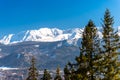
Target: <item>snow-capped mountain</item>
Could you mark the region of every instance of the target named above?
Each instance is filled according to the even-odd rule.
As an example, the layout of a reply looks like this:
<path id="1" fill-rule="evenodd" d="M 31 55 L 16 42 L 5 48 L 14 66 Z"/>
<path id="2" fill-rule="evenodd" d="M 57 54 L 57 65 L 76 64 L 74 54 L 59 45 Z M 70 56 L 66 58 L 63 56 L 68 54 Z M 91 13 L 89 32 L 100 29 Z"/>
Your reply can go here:
<path id="1" fill-rule="evenodd" d="M 0 38 L 0 43 L 4 44 L 19 43 L 17 42 L 31 41 L 46 42 L 63 41 L 61 40 L 71 40 L 81 38 L 82 36 L 83 29 L 77 28 L 69 30 L 63 30 L 55 28 L 50 28 L 52 29 L 48 28 L 41 28 L 37 30 L 29 30 L 25 31 L 15 34 L 11 34 L 4 36 L 1 40 Z"/>
<path id="2" fill-rule="evenodd" d="M 20 42 L 29 41 L 45 42 L 52 42 L 59 41 L 68 40 L 68 44 L 69 43 L 71 44 L 75 42 L 80 38 L 82 38 L 83 29 L 77 28 L 73 29 L 63 30 L 56 28 L 41 28 L 37 30 L 29 30 L 20 32 L 16 34 L 9 34 L 4 36 L 0 39 L 0 43 L 3 44 L 11 44 Z M 100 38 L 102 38 L 101 27 L 98 27 L 98 34 Z M 116 27 L 118 28 L 114 28 L 118 30 L 118 34 L 120 37 L 120 26 Z"/>
<path id="3" fill-rule="evenodd" d="M 56 68 L 59 64 L 61 68 L 65 68 L 64 67 L 68 62 L 69 61 L 74 61 L 75 57 L 79 55 L 80 51 L 79 48 L 81 45 L 81 39 L 83 31 L 83 29 L 78 28 L 66 30 L 62 30 L 55 28 L 49 29 L 51 28 L 41 28 L 37 30 L 31 30 L 23 31 L 19 33 L 15 34 L 10 34 L 6 36 L 3 37 L 0 41 L 3 44 L 0 44 L 0 66 L 7 67 L 18 67 L 16 68 L 26 67 L 30 65 L 30 63 L 29 63 L 32 56 L 34 55 L 37 61 L 38 67 L 40 67 L 40 69 L 56 69 Z M 101 39 L 102 37 L 101 28 L 100 30 L 99 28 L 98 34 Z M 120 28 L 118 28 L 118 33 L 120 37 Z M 4 44 L 10 44 L 12 45 L 2 45 Z M 12 44 L 14 43 L 16 43 L 17 44 Z"/>

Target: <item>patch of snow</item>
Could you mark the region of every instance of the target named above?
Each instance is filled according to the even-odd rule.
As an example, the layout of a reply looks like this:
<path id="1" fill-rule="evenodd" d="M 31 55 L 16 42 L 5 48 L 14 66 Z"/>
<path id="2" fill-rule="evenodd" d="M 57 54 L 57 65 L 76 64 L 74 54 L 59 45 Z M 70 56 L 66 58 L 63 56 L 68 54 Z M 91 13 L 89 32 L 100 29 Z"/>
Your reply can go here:
<path id="1" fill-rule="evenodd" d="M 98 31 L 97 33 L 100 39 L 102 39 L 103 35 L 102 36 L 102 32 Z"/>
<path id="2" fill-rule="evenodd" d="M 18 54 L 17 57 L 17 59 L 19 59 L 21 55 L 22 54 Z"/>
<path id="3" fill-rule="evenodd" d="M 118 34 L 120 37 L 120 26 L 118 26 Z"/>
<path id="4" fill-rule="evenodd" d="M 57 46 L 57 47 L 61 47 L 62 46 L 62 42 L 60 42 Z"/>
<path id="5" fill-rule="evenodd" d="M 22 41 L 24 41 L 27 37 L 28 35 L 29 37 L 29 30 L 27 30 L 27 31 L 23 37 Z"/>
<path id="6" fill-rule="evenodd" d="M 36 48 L 40 46 L 38 45 L 34 45 Z"/>
<path id="7" fill-rule="evenodd" d="M 8 36 L 4 36 L 3 39 L 0 40 L 0 43 L 9 44 L 11 42 L 11 38 L 12 38 L 14 34 L 9 34 Z"/>
<path id="8" fill-rule="evenodd" d="M 4 67 L 0 67 L 0 70 L 16 70 L 20 68 L 16 68 Z"/>

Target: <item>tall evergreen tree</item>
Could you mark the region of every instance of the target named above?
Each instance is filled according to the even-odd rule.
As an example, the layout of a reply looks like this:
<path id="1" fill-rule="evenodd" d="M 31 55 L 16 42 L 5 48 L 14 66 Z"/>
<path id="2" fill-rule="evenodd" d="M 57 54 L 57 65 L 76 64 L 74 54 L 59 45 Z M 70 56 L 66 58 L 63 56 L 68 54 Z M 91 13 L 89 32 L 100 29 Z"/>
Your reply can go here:
<path id="1" fill-rule="evenodd" d="M 60 73 L 60 69 L 61 68 L 57 67 L 56 71 L 56 75 L 54 79 L 55 80 L 62 80 Z"/>
<path id="2" fill-rule="evenodd" d="M 100 53 L 99 55 L 100 51 L 100 42 L 99 37 L 97 33 L 97 29 L 92 20 L 90 20 L 87 25 L 86 25 L 84 30 L 83 33 L 80 50 L 80 55 L 75 59 L 77 63 L 75 64 L 69 64 L 69 67 L 71 67 L 69 72 L 70 72 L 71 80 L 74 80 L 72 79 L 77 80 L 96 80 L 99 72 L 99 66 L 98 68 L 99 64 L 98 63 L 101 58 Z"/>
<path id="3" fill-rule="evenodd" d="M 47 70 L 46 68 L 44 71 L 43 77 L 40 79 L 45 80 L 51 80 L 51 78 L 52 78 L 50 74 Z"/>
<path id="4" fill-rule="evenodd" d="M 119 63 L 118 58 L 119 52 L 118 54 L 119 44 L 119 38 L 117 32 L 114 31 L 113 26 L 114 20 L 113 22 L 113 17 L 111 17 L 111 15 L 108 9 L 105 11 L 105 13 L 103 23 L 103 33 L 102 31 L 103 37 L 103 46 L 102 50 L 104 54 L 103 59 L 103 63 L 101 64 L 102 66 L 101 65 L 101 70 L 103 78 L 103 80 L 120 80 L 120 71 L 119 66 L 120 68 L 120 61 Z"/>
<path id="5" fill-rule="evenodd" d="M 76 77 L 79 77 L 76 79 L 80 80 L 78 79 L 83 80 L 96 80 L 96 77 L 98 73 L 98 66 L 99 66 L 97 62 L 98 62 L 100 58 L 101 58 L 99 52 L 100 54 L 100 48 L 99 44 L 100 42 L 99 37 L 97 33 L 97 29 L 92 20 L 90 20 L 87 25 L 86 25 L 83 33 L 83 37 L 81 43 L 82 46 L 80 48 L 80 53 L 79 57 L 76 57 L 76 60 L 78 65 L 78 69 L 76 71 L 76 75 L 77 73 Z"/>
<path id="6" fill-rule="evenodd" d="M 38 75 L 38 72 L 36 67 L 35 66 L 35 58 L 33 56 L 31 60 L 31 65 L 29 69 L 28 76 L 26 80 L 38 80 L 38 77 L 37 79 Z"/>
<path id="7" fill-rule="evenodd" d="M 64 79 L 67 80 L 71 80 L 71 79 L 70 76 L 71 78 L 70 72 L 67 64 L 64 69 Z"/>

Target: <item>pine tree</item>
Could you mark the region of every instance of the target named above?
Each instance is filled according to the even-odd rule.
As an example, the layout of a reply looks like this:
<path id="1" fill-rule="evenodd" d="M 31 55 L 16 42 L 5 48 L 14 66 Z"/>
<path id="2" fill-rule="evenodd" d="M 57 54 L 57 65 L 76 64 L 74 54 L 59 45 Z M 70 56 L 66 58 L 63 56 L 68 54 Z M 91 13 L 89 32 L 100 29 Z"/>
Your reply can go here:
<path id="1" fill-rule="evenodd" d="M 70 77 L 71 79 L 69 80 L 74 80 L 72 79 L 77 80 L 95 80 L 98 78 L 95 76 L 99 76 L 99 69 L 98 65 L 99 66 L 98 62 L 99 62 L 101 58 L 100 53 L 100 42 L 99 37 L 97 33 L 97 29 L 92 20 L 90 20 L 87 25 L 86 25 L 83 33 L 83 37 L 81 43 L 82 46 L 80 48 L 80 55 L 75 59 L 77 63 L 76 64 L 72 64 L 70 63 L 69 65 L 70 69 L 69 67 Z"/>
<path id="2" fill-rule="evenodd" d="M 111 17 L 111 15 L 108 9 L 105 11 L 105 13 L 103 23 L 103 33 L 102 31 L 103 37 L 103 41 L 102 45 L 103 43 L 103 48 L 102 50 L 104 54 L 103 57 L 103 63 L 101 64 L 102 66 L 101 65 L 101 70 L 103 78 L 103 80 L 120 80 L 120 74 L 119 76 L 120 72 L 119 67 L 120 66 L 120 62 L 118 60 L 119 51 L 118 53 L 119 45 L 119 38 L 117 32 L 114 31 L 113 25 L 114 21 L 113 22 L 113 17 Z"/>
<path id="3" fill-rule="evenodd" d="M 80 56 L 78 57 L 76 57 L 77 65 L 78 63 L 78 68 L 76 72 L 77 74 L 78 79 L 85 80 L 96 80 L 96 77 L 98 72 L 98 68 L 99 64 L 96 63 L 99 61 L 100 57 L 101 59 L 99 52 L 100 54 L 100 48 L 99 43 L 100 43 L 98 34 L 97 33 L 97 29 L 92 20 L 91 19 L 85 27 L 83 34 L 83 36 L 81 44 L 82 46 L 80 48 Z"/>
<path id="4" fill-rule="evenodd" d="M 55 80 L 62 80 L 60 73 L 60 69 L 61 68 L 57 67 L 56 71 L 56 75 L 54 79 Z"/>
<path id="5" fill-rule="evenodd" d="M 31 65 L 29 69 L 28 76 L 26 80 L 38 80 L 38 77 L 37 79 L 38 75 L 37 68 L 35 66 L 35 58 L 33 56 L 31 60 Z"/>
<path id="6" fill-rule="evenodd" d="M 51 80 L 51 76 L 49 72 L 48 72 L 46 68 L 44 71 L 44 74 L 42 78 L 40 79 L 45 80 Z"/>
<path id="7" fill-rule="evenodd" d="M 70 76 L 71 78 L 70 72 L 67 64 L 64 69 L 64 79 L 67 80 L 71 80 L 71 79 Z"/>

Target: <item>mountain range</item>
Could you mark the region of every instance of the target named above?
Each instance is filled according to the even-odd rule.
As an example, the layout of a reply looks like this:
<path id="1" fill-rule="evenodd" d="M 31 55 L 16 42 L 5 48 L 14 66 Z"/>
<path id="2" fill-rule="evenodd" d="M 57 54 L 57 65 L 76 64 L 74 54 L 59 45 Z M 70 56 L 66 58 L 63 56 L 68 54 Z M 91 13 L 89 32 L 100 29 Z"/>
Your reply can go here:
<path id="1" fill-rule="evenodd" d="M 65 64 L 70 61 L 74 62 L 75 57 L 79 55 L 79 46 L 81 46 L 80 42 L 82 37 L 83 29 L 78 28 L 65 30 L 61 30 L 56 28 L 49 29 L 51 28 L 41 28 L 37 30 L 31 30 L 23 31 L 19 33 L 15 34 L 10 34 L 6 36 L 3 36 L 2 40 L 1 38 L 0 41 L 0 67 L 11 67 L 16 68 L 29 67 L 31 58 L 33 56 L 35 56 L 37 65 L 38 68 L 43 69 L 47 68 L 48 69 L 55 69 L 58 65 L 62 68 L 64 68 Z M 99 29 L 98 34 L 100 39 L 101 38 L 102 38 L 101 30 Z M 118 28 L 118 33 L 120 36 L 120 28 Z"/>
<path id="2" fill-rule="evenodd" d="M 55 28 L 49 29 L 51 28 L 41 28 L 37 30 L 31 30 L 23 31 L 19 33 L 15 34 L 9 34 L 5 36 L 4 35 L 2 39 L 0 39 L 0 43 L 5 44 L 9 44 L 21 42 L 27 41 L 31 41 L 44 42 L 52 42 L 66 40 L 76 39 L 81 38 L 83 30 L 84 29 L 81 29 L 77 28 L 73 29 L 69 30 L 71 29 L 67 30 L 62 30 Z"/>

